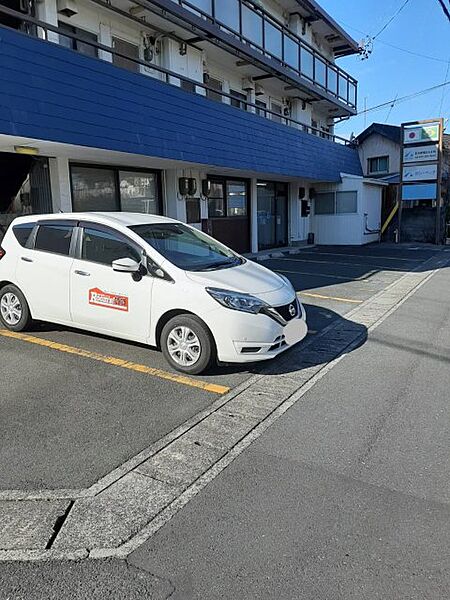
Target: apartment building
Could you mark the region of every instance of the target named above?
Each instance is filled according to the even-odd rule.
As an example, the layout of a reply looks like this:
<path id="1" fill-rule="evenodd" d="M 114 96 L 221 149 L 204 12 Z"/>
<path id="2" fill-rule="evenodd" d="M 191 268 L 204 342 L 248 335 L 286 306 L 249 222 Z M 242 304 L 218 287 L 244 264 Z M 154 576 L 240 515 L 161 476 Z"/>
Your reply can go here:
<path id="1" fill-rule="evenodd" d="M 337 65 L 339 57 L 358 53 L 357 43 L 313 0 L 0 0 L 0 228 L 5 229 L 14 216 L 22 213 L 97 210 L 121 210 L 163 214 L 196 225 L 241 252 L 256 251 L 302 243 L 315 227 L 310 207 L 320 190 L 361 194 L 363 176 L 357 150 L 334 134 L 335 120 L 356 114 L 357 81 Z M 335 210 L 356 211 L 355 202 L 335 203 Z"/>

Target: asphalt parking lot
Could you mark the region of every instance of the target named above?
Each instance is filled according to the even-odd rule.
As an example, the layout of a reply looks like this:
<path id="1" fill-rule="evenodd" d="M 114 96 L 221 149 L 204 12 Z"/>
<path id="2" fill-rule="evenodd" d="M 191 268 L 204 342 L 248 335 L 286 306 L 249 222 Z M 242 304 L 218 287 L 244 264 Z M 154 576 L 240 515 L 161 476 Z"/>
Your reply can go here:
<path id="1" fill-rule="evenodd" d="M 26 336 L 6 337 L 0 330 L 0 357 L 2 368 L 0 439 L 0 490 L 78 489 L 87 487 L 213 403 L 221 395 L 242 384 L 255 373 L 268 368 L 274 373 L 283 359 L 276 359 L 267 365 L 221 366 L 204 376 L 184 378 L 171 371 L 159 352 L 144 346 L 47 324 L 40 324 Z M 432 247 L 373 245 L 364 248 L 346 247 L 321 247 L 307 248 L 294 255 L 279 256 L 263 261 L 264 265 L 289 277 L 306 307 L 310 338 L 336 320 L 345 318 L 350 311 L 412 270 L 419 268 L 438 251 Z"/>

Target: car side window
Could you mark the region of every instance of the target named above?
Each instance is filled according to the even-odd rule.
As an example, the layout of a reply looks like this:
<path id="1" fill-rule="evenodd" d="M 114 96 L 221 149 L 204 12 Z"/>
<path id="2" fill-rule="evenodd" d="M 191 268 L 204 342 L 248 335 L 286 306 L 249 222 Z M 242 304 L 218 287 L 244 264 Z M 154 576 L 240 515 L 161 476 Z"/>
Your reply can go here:
<path id="1" fill-rule="evenodd" d="M 111 266 L 113 261 L 123 258 L 130 258 L 138 262 L 142 259 L 139 249 L 128 242 L 125 237 L 109 231 L 93 229 L 94 228 L 84 228 L 82 241 L 81 258 L 88 261 L 107 265 Z"/>
<path id="2" fill-rule="evenodd" d="M 38 231 L 36 237 L 34 249 L 53 253 L 63 255 L 69 256 L 72 236 L 74 227 L 70 225 L 54 223 L 56 224 L 47 224 L 39 225 Z"/>
<path id="3" fill-rule="evenodd" d="M 35 223 L 23 223 L 14 226 L 12 228 L 14 235 L 21 246 L 25 247 L 34 228 Z"/>

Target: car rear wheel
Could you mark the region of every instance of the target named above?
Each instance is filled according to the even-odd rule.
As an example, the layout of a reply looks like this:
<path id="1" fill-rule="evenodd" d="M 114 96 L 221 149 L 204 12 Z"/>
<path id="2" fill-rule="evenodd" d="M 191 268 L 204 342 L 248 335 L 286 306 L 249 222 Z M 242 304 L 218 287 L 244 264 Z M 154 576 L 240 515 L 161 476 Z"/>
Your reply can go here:
<path id="1" fill-rule="evenodd" d="M 211 364 L 215 357 L 215 347 L 211 334 L 205 324 L 197 316 L 186 314 L 181 314 L 170 319 L 163 329 L 161 335 L 161 348 L 164 355 L 169 364 L 177 370 L 189 374 L 198 374 L 206 370 Z"/>
<path id="2" fill-rule="evenodd" d="M 29 308 L 25 298 L 21 291 L 15 285 L 8 285 L 0 290 L 0 323 L 9 330 L 18 332 L 27 329 L 31 323 L 32 320 Z"/>

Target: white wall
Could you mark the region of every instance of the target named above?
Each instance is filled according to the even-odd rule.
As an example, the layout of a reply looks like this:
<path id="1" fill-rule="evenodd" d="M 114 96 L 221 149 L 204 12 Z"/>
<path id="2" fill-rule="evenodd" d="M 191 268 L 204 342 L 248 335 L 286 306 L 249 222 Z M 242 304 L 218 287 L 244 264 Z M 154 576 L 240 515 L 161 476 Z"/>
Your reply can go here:
<path id="1" fill-rule="evenodd" d="M 312 215 L 311 226 L 315 236 L 315 243 L 322 245 L 362 245 L 378 240 L 379 236 L 377 233 L 368 235 L 364 234 L 366 221 L 365 214 L 367 213 L 367 221 L 369 229 L 378 229 L 381 221 L 382 186 L 372 182 L 365 182 L 363 178 L 343 175 L 341 184 L 316 185 L 317 192 L 340 191 L 357 191 L 357 212 L 352 214 Z"/>
<path id="2" fill-rule="evenodd" d="M 389 156 L 389 173 L 398 173 L 400 169 L 400 146 L 394 142 L 378 134 L 374 134 L 369 136 L 366 140 L 359 145 L 358 150 L 363 170 L 364 175 L 369 176 L 368 169 L 368 159 L 383 156 Z"/>

